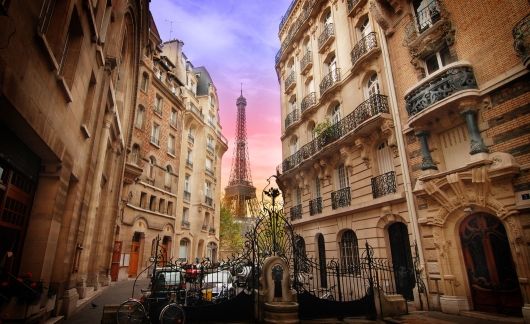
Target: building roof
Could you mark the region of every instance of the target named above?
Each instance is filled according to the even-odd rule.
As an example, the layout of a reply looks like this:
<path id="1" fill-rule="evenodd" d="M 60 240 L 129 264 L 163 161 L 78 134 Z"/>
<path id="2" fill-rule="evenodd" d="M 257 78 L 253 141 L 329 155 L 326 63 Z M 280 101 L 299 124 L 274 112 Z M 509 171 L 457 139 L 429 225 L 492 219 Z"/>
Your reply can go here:
<path id="1" fill-rule="evenodd" d="M 199 74 L 198 79 L 197 90 L 197 94 L 198 96 L 207 95 L 209 94 L 209 85 L 212 84 L 213 86 L 213 81 L 208 71 L 204 66 L 199 66 L 201 67 L 194 67 L 193 70 L 194 73 Z"/>

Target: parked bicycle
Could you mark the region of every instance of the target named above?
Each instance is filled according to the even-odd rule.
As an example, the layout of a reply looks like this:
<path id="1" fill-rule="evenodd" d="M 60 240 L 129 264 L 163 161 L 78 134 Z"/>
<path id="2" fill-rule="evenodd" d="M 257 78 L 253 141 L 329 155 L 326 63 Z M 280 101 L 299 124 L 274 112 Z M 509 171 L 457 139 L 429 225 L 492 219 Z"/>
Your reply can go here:
<path id="1" fill-rule="evenodd" d="M 336 286 L 337 285 L 332 285 L 334 286 L 317 288 L 308 291 L 311 293 L 315 296 L 321 299 L 323 299 L 331 301 L 335 301 L 334 291 Z"/>

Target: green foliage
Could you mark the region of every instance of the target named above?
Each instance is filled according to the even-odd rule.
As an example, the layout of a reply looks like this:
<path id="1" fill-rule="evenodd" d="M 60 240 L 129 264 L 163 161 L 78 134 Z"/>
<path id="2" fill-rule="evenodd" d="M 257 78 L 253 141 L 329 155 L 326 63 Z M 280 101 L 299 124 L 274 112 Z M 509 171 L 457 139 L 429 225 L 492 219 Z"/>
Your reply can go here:
<path id="1" fill-rule="evenodd" d="M 325 120 L 321 122 L 316 124 L 314 130 L 315 134 L 318 136 L 325 132 L 331 125 L 329 119 L 325 119 Z"/>
<path id="2" fill-rule="evenodd" d="M 220 246 L 222 250 L 236 251 L 242 248 L 244 243 L 244 239 L 241 232 L 241 224 L 235 221 L 234 217 L 229 209 L 223 206 L 222 205 L 220 212 Z"/>

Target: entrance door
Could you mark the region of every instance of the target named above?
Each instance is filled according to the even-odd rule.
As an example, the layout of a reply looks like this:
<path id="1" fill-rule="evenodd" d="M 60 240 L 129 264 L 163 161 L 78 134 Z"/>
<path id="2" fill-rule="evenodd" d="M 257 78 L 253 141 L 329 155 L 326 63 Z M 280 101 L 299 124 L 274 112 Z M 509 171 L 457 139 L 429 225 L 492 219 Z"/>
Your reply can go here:
<path id="1" fill-rule="evenodd" d="M 392 262 L 397 293 L 403 295 L 406 300 L 413 300 L 413 289 L 415 285 L 415 277 L 408 234 L 407 227 L 404 223 L 397 222 L 392 224 L 388 227 L 389 239 L 391 248 Z"/>
<path id="2" fill-rule="evenodd" d="M 111 265 L 111 280 L 113 281 L 117 281 L 119 272 L 121 253 L 122 241 L 115 241 L 113 251 Z"/>
<path id="3" fill-rule="evenodd" d="M 140 247 L 140 233 L 136 232 L 135 233 L 132 242 L 130 255 L 129 270 L 129 277 L 136 277 L 138 268 L 139 255 Z"/>
<path id="4" fill-rule="evenodd" d="M 494 216 L 487 214 L 479 213 L 467 217 L 460 226 L 460 234 L 466 269 L 468 276 L 473 302 L 475 310 L 516 315 L 521 315 L 521 308 L 523 304 L 519 285 L 506 232 L 502 223 Z"/>

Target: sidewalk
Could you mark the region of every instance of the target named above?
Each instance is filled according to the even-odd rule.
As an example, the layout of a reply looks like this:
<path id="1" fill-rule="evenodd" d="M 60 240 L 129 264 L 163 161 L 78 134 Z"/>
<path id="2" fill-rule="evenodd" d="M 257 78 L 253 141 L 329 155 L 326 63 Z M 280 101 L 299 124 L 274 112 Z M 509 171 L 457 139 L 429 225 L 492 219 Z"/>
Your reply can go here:
<path id="1" fill-rule="evenodd" d="M 463 315 L 455 315 L 443 313 L 435 311 L 413 311 L 408 314 L 389 318 L 384 318 L 384 321 L 388 323 L 395 323 L 412 324 L 421 323 L 444 324 L 452 323 L 461 324 L 486 324 L 509 323 L 523 323 L 523 319 L 515 317 L 508 317 L 496 314 L 492 314 L 477 312 L 467 312 Z"/>

